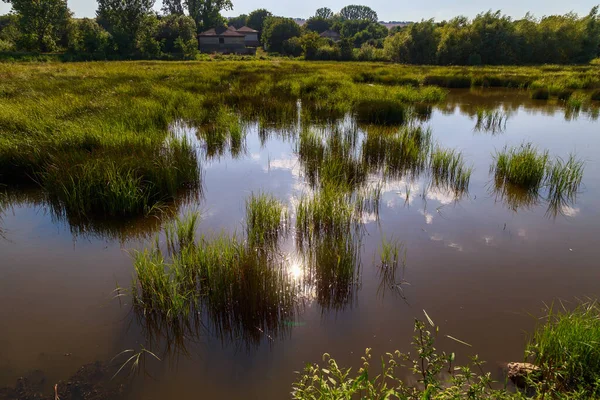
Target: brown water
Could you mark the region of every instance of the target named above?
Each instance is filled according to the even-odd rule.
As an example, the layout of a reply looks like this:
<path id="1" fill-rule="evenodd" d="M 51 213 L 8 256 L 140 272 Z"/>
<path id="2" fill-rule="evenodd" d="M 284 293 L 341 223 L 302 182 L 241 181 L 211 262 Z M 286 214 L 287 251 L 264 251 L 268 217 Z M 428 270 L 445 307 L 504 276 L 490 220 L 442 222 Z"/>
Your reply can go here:
<path id="1" fill-rule="evenodd" d="M 260 335 L 260 342 L 217 335 L 208 323 L 183 341 L 185 347 L 168 348 L 165 340 L 155 341 L 134 316 L 126 296 L 116 301 L 113 290 L 119 285 L 129 287 L 133 272 L 130 252 L 149 243 L 140 237 L 160 230 L 160 221 L 152 220 L 134 224 L 115 234 L 113 228 L 76 232 L 66 222 L 57 220 L 35 195 L 21 195 L 3 212 L 0 234 L 0 387 L 14 384 L 17 378 L 33 370 L 44 371 L 49 392 L 52 383 L 69 378 L 80 366 L 97 360 L 106 361 L 125 349 L 152 349 L 163 361 L 147 358 L 143 373 L 134 378 L 128 399 L 214 398 L 287 399 L 296 373 L 308 362 L 319 361 L 326 351 L 345 365 L 357 365 L 366 346 L 377 354 L 397 349 L 409 351 L 414 318 L 422 318 L 424 308 L 444 332 L 472 344 L 472 349 L 442 338 L 438 346 L 465 355 L 478 353 L 497 378 L 501 378 L 501 363 L 522 359 L 525 341 L 545 303 L 600 295 L 600 246 L 600 132 L 596 113 L 568 111 L 556 104 L 529 100 L 526 93 L 505 91 L 453 91 L 445 104 L 435 108 L 425 125 L 431 127 L 434 139 L 444 146 L 462 150 L 467 162 L 475 166 L 468 195 L 456 203 L 451 195 L 438 190 L 423 191 L 424 180 L 387 182 L 383 191 L 379 223 L 375 218 L 365 217 L 366 231 L 361 243 L 361 281 L 350 300 L 335 309 L 322 307 L 308 297 L 297 319 L 284 325 L 279 338 Z M 251 192 L 269 192 L 291 205 L 306 188 L 293 140 L 272 129 L 265 142 L 256 124 L 249 124 L 245 153 L 234 159 L 228 155 L 203 161 L 205 195 L 198 206 L 203 213 L 201 231 L 243 231 L 244 201 Z M 555 217 L 544 202 L 515 210 L 494 193 L 489 170 L 494 150 L 531 141 L 554 156 L 567 157 L 572 151 L 586 161 L 584 180 L 575 204 L 563 205 Z M 373 262 L 383 234 L 404 241 L 407 251 L 404 297 L 378 291 L 380 280 Z M 501 131 L 487 132 L 475 129 L 475 110 L 481 106 L 505 110 L 509 118 Z"/>

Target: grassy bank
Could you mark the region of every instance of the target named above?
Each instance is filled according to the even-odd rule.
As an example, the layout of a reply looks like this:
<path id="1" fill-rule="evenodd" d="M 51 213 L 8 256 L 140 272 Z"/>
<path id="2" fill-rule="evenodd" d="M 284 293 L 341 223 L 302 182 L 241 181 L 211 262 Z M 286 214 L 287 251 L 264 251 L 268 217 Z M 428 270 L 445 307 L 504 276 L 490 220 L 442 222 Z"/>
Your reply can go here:
<path id="1" fill-rule="evenodd" d="M 331 121 L 350 113 L 366 125 L 400 125 L 431 112 L 428 105 L 444 100 L 447 87 L 496 86 L 545 89 L 551 97 L 569 90 L 600 88 L 600 66 L 559 67 L 427 67 L 369 63 L 325 63 L 275 60 L 270 61 L 49 63 L 45 64 L 0 64 L 0 183 L 16 187 L 28 183 L 42 186 L 58 212 L 76 218 L 133 216 L 150 213 L 186 194 L 197 193 L 201 185 L 198 151 L 184 135 L 174 136 L 169 129 L 177 122 L 197 129 L 207 157 L 221 156 L 227 148 L 236 156 L 244 152 L 245 121 L 258 121 L 262 127 L 284 128 L 297 119 L 299 110 L 302 121 Z M 398 142 L 415 144 L 399 150 L 407 154 L 386 155 L 390 170 L 403 170 L 406 163 L 422 170 L 424 149 L 419 136 L 394 135 L 369 135 L 365 157 L 381 157 L 373 154 L 378 146 Z M 331 168 L 341 168 L 350 174 L 345 178 L 352 187 L 365 177 L 360 164 L 348 165 L 324 163 Z M 575 106 L 592 101 L 593 92 L 577 92 L 564 99 Z M 334 159 L 352 161 L 343 142 L 334 149 Z M 441 171 L 444 163 L 433 166 L 438 178 L 457 175 L 452 171 Z M 339 171 L 322 169 L 320 179 L 338 175 Z M 438 151 L 436 161 L 443 162 Z M 464 182 L 468 174 L 458 176 Z"/>

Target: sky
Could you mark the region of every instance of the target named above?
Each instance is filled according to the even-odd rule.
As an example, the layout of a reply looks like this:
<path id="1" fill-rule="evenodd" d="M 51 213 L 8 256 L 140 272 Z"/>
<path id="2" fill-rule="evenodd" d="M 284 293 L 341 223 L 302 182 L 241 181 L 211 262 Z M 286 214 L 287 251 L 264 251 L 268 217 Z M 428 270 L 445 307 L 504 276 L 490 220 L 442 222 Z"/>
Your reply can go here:
<path id="1" fill-rule="evenodd" d="M 337 12 L 344 6 L 348 4 L 362 4 L 372 7 L 378 14 L 380 20 L 389 21 L 415 21 L 432 18 L 439 20 L 449 19 L 459 15 L 473 17 L 480 12 L 490 9 L 496 10 L 500 8 L 502 12 L 514 18 L 520 18 L 528 11 L 539 17 L 552 14 L 562 14 L 573 11 L 581 15 L 587 14 L 592 7 L 600 2 L 600 0 L 579 0 L 573 3 L 561 1 L 533 0 L 503 0 L 502 2 L 487 0 L 451 1 L 445 0 L 411 1 L 403 0 L 399 1 L 381 0 L 330 0 L 326 2 L 319 0 L 289 1 L 273 0 L 232 0 L 234 4 L 234 10 L 223 14 L 229 16 L 248 13 L 257 8 L 265 8 L 277 15 L 289 17 L 307 18 L 314 14 L 315 10 L 320 7 L 328 7 Z M 76 17 L 94 17 L 97 6 L 96 0 L 68 0 L 69 7 L 74 12 Z M 10 6 L 0 1 L 0 15 L 10 11 Z M 159 10 L 163 0 L 157 0 L 155 8 Z"/>

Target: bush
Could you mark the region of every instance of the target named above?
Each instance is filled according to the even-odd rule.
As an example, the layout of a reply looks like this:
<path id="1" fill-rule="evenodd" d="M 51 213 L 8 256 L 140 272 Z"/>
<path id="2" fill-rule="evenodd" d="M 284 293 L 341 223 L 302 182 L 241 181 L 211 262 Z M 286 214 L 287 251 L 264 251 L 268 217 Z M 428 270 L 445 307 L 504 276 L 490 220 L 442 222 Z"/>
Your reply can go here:
<path id="1" fill-rule="evenodd" d="M 376 48 L 376 47 L 369 44 L 363 44 L 360 49 L 355 49 L 355 53 L 354 58 L 360 61 L 385 61 L 387 58 L 383 49 Z"/>

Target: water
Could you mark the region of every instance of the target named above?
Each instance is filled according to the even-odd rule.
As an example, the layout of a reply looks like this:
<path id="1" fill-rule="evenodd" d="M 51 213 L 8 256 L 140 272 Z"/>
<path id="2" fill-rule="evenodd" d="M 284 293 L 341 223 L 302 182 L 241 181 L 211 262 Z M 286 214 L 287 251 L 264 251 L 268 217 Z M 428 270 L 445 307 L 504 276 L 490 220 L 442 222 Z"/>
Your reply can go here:
<path id="1" fill-rule="evenodd" d="M 383 189 L 378 223 L 373 214 L 364 215 L 365 232 L 360 245 L 360 283 L 339 307 L 323 307 L 308 291 L 294 320 L 284 321 L 276 337 L 258 333 L 250 338 L 217 334 L 208 321 L 167 351 L 167 343 L 148 332 L 132 312 L 128 296 L 114 298 L 116 286 L 129 287 L 133 273 L 131 252 L 145 247 L 162 222 L 156 219 L 129 224 L 123 231 L 90 227 L 82 231 L 55 217 L 35 193 L 18 195 L 2 213 L 0 248 L 0 386 L 14 386 L 18 377 L 40 369 L 46 377 L 45 393 L 51 393 L 51 385 L 74 374 L 80 366 L 99 360 L 106 363 L 123 350 L 146 348 L 156 353 L 162 361 L 146 357 L 142 373 L 134 378 L 126 399 L 194 398 L 200 393 L 207 398 L 287 398 L 297 372 L 308 362 L 317 362 L 326 351 L 344 365 L 357 365 L 366 346 L 378 354 L 397 349 L 409 351 L 414 318 L 424 319 L 424 309 L 445 333 L 472 344 L 468 348 L 442 337 L 438 347 L 464 355 L 479 354 L 496 378 L 501 378 L 503 363 L 522 359 L 527 336 L 546 302 L 597 296 L 600 288 L 597 239 L 600 235 L 600 142 L 597 118 L 593 112 L 572 113 L 559 105 L 529 100 L 525 92 L 496 91 L 453 91 L 446 103 L 434 108 L 425 125 L 431 127 L 434 140 L 442 146 L 459 149 L 474 168 L 468 195 L 455 202 L 452 192 L 425 187 L 428 178 L 390 180 Z M 272 128 L 267 136 L 256 124 L 249 123 L 245 151 L 234 157 L 226 152 L 220 157 L 203 161 L 203 200 L 174 210 L 200 209 L 202 216 L 201 232 L 244 232 L 244 200 L 253 192 L 268 192 L 292 206 L 308 188 L 293 139 Z M 527 140 L 563 159 L 573 152 L 586 161 L 581 192 L 573 204 L 563 205 L 556 216 L 548 212 L 547 201 L 514 209 L 495 193 L 489 169 L 495 150 L 519 144 Z M 402 296 L 382 290 L 375 262 L 382 235 L 403 241 L 408 252 Z M 482 106 L 507 112 L 506 124 L 492 133 L 476 129 L 476 109 Z M 293 252 L 293 241 L 287 240 L 282 249 Z M 180 125 L 177 131 L 191 134 Z"/>

